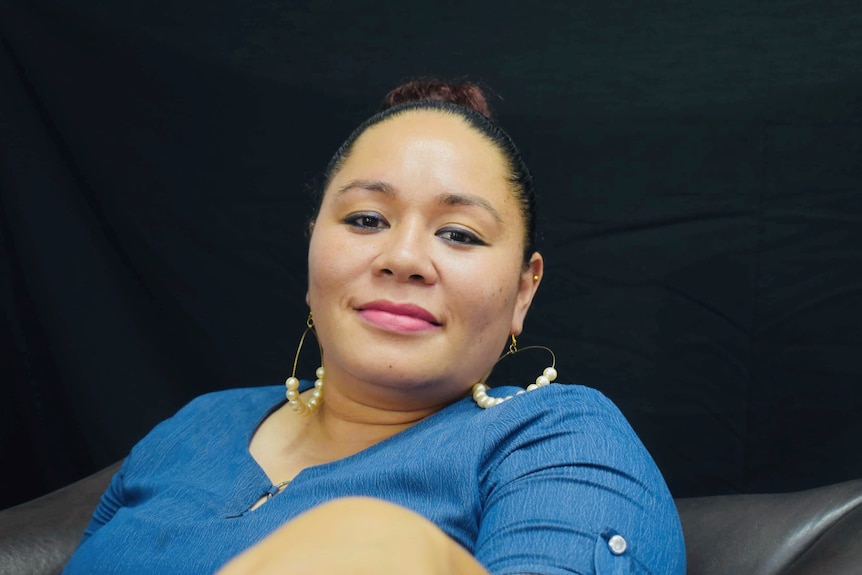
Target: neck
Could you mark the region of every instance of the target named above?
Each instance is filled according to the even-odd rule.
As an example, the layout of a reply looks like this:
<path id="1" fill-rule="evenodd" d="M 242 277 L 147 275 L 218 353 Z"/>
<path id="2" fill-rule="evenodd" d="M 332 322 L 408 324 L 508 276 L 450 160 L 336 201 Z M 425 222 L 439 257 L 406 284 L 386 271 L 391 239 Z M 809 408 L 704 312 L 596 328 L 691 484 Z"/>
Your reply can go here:
<path id="1" fill-rule="evenodd" d="M 322 404 L 318 411 L 310 416 L 304 431 L 305 439 L 321 446 L 327 443 L 337 446 L 351 447 L 355 452 L 395 435 L 443 408 L 463 395 L 454 396 L 445 401 L 439 397 L 439 390 L 442 386 L 437 382 L 415 386 L 403 385 L 391 386 L 369 385 L 359 381 L 347 381 L 327 372 Z"/>
<path id="2" fill-rule="evenodd" d="M 310 423 L 312 427 L 316 427 L 334 439 L 340 439 L 376 442 L 387 438 L 411 426 L 439 410 L 442 406 L 411 408 L 395 408 L 342 394 L 335 385 L 326 387 L 323 404 Z"/>

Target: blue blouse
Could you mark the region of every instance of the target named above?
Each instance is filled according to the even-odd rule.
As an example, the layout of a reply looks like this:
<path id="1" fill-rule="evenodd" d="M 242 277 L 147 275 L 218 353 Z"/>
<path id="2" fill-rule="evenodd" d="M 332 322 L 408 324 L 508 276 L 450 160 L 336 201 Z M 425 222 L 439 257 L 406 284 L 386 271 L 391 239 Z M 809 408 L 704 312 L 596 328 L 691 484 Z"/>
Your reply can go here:
<path id="1" fill-rule="evenodd" d="M 674 504 L 656 465 L 618 409 L 599 392 L 582 386 L 554 384 L 516 397 L 497 406 L 481 410 L 469 397 L 457 402 L 401 432 L 352 456 L 302 470 L 284 491 L 253 511 L 248 508 L 274 487 L 247 450 L 253 434 L 265 417 L 283 403 L 283 386 L 235 389 L 203 395 L 154 428 L 131 452 L 107 490 L 64 574 L 209 574 L 295 516 L 326 501 L 344 496 L 369 496 L 387 500 L 425 516 L 475 556 L 493 574 L 639 574 L 684 575 L 685 563 L 682 530 Z M 497 388 L 490 395 L 512 394 L 517 388 Z"/>

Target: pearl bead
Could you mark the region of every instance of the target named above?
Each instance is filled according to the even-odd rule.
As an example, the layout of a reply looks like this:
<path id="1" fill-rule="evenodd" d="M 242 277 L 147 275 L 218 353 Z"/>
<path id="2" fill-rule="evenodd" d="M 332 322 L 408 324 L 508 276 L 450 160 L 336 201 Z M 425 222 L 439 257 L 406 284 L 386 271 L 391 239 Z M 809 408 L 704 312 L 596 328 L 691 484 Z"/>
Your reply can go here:
<path id="1" fill-rule="evenodd" d="M 303 401 L 298 391 L 300 380 L 294 376 L 290 376 L 285 380 L 286 392 L 286 398 L 295 412 L 302 414 L 311 414 L 317 409 L 322 401 L 322 395 L 324 384 L 324 379 L 325 372 L 322 366 L 316 370 L 317 378 L 314 383 L 314 388 L 307 403 Z"/>
<path id="2" fill-rule="evenodd" d="M 505 397 L 492 397 L 487 394 L 488 387 L 483 382 L 478 382 L 472 386 L 472 396 L 477 405 L 484 409 L 497 405 L 512 398 L 513 394 Z M 527 385 L 525 390 L 520 390 L 514 395 L 520 395 L 548 385 L 557 378 L 557 370 L 553 367 L 547 367 L 534 383 Z"/>

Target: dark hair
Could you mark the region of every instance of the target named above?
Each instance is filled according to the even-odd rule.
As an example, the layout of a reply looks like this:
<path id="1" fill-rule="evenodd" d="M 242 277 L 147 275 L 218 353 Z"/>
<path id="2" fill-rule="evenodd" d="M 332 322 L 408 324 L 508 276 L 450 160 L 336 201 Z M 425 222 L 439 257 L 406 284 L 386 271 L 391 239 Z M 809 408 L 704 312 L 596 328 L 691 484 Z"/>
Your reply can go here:
<path id="1" fill-rule="evenodd" d="M 451 84 L 435 79 L 422 79 L 405 83 L 391 91 L 385 97 L 382 110 L 359 125 L 339 148 L 330 161 L 323 176 L 323 184 L 319 189 L 318 209 L 324 192 L 344 163 L 357 139 L 369 128 L 390 119 L 415 110 L 433 110 L 460 117 L 496 147 L 505 158 L 509 173 L 509 181 L 521 206 L 525 230 L 524 264 L 528 262 L 536 247 L 536 204 L 532 175 L 511 137 L 491 119 L 491 110 L 480 87 L 471 83 Z"/>
<path id="2" fill-rule="evenodd" d="M 484 92 L 478 85 L 467 82 L 456 84 L 452 84 L 436 79 L 431 78 L 410 81 L 399 86 L 390 91 L 384 98 L 382 109 L 387 109 L 400 104 L 424 100 L 437 100 L 452 103 L 479 112 L 488 119 L 493 120 L 492 112 Z"/>

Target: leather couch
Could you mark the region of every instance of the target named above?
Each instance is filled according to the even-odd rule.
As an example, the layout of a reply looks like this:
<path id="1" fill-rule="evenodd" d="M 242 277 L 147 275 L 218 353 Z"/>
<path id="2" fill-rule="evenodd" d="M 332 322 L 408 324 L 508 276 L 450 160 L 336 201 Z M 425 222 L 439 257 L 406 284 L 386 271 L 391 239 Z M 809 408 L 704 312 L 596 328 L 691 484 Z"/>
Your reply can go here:
<path id="1" fill-rule="evenodd" d="M 678 499 L 677 503 L 685 532 L 689 575 L 846 575 L 862 573 L 862 479 L 808 490 L 782 494 L 742 494 Z M 0 575 L 43 575 L 59 573 L 77 543 L 102 492 L 118 467 L 118 463 L 78 482 L 32 501 L 0 512 Z"/>
<path id="2" fill-rule="evenodd" d="M 689 575 L 841 575 L 862 574 L 862 479 L 817 488 L 782 494 L 742 494 L 678 499 L 677 504 L 685 534 Z"/>

